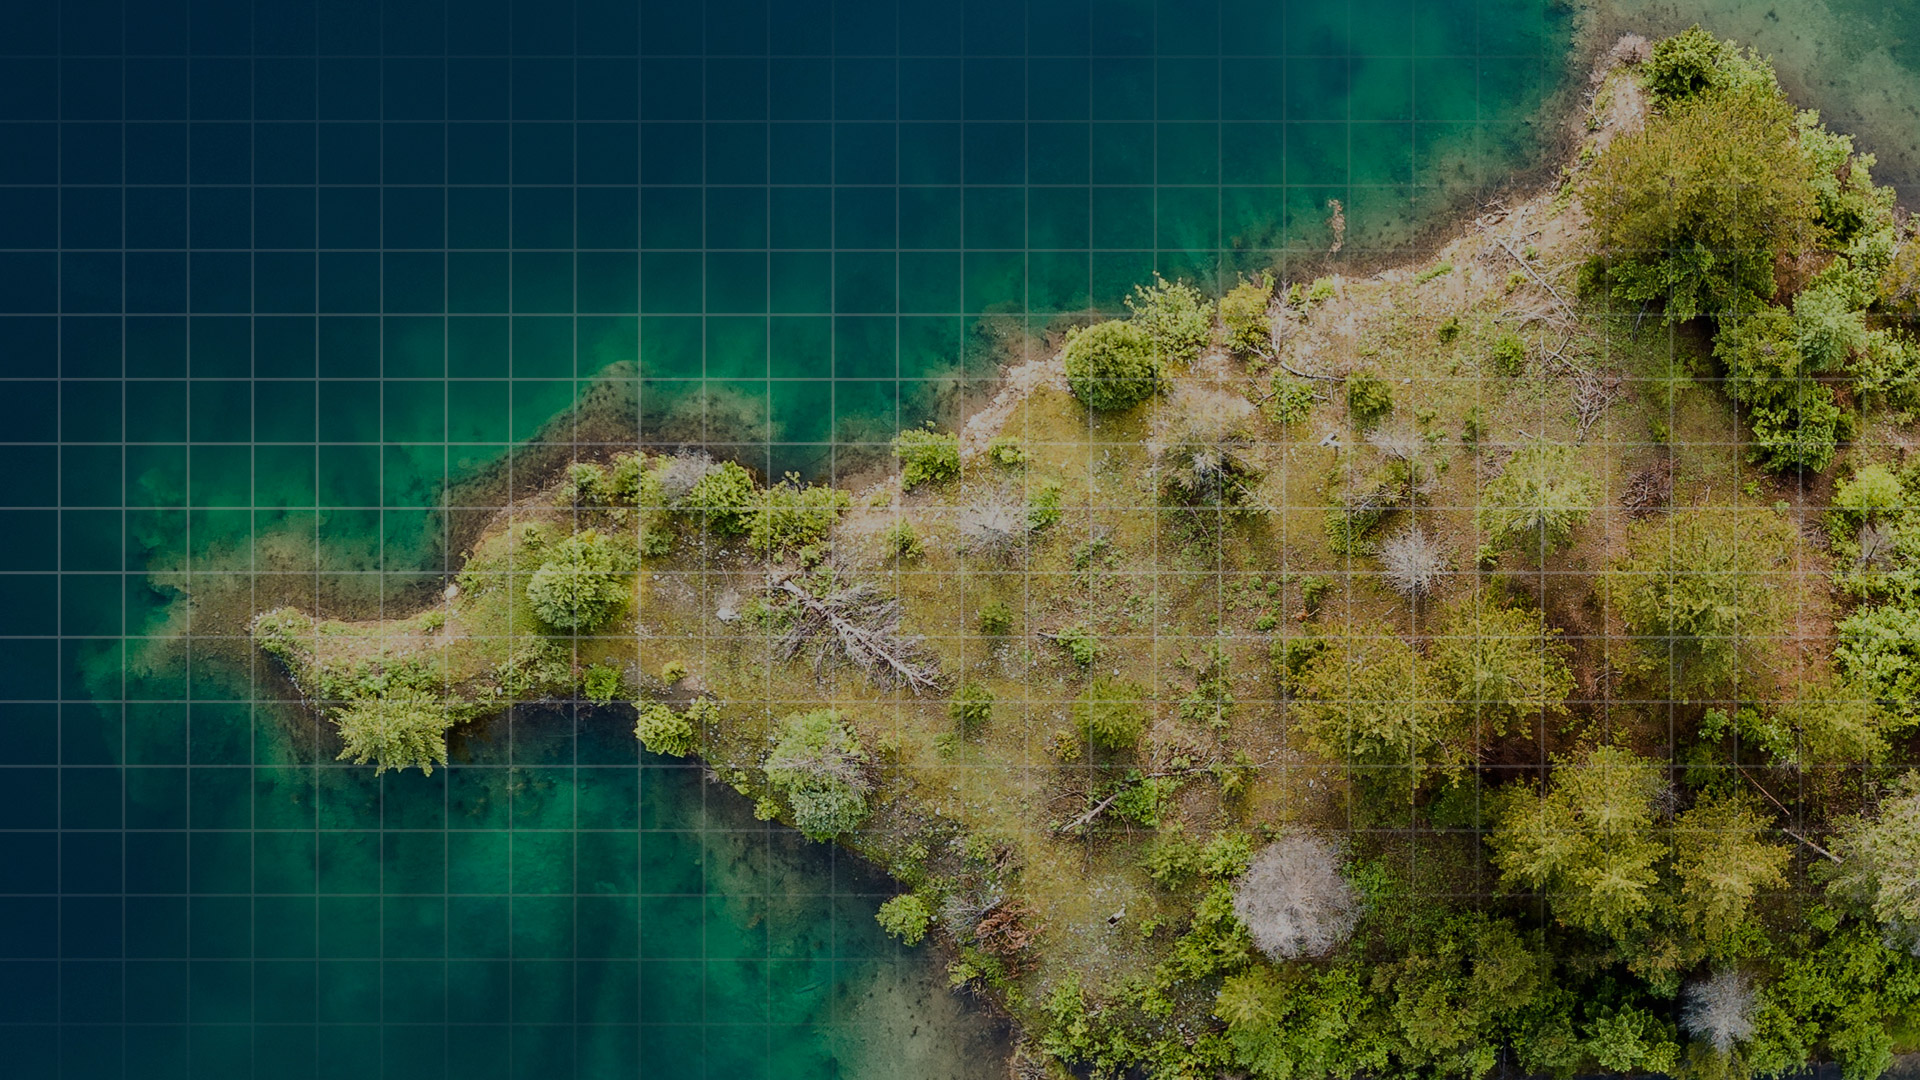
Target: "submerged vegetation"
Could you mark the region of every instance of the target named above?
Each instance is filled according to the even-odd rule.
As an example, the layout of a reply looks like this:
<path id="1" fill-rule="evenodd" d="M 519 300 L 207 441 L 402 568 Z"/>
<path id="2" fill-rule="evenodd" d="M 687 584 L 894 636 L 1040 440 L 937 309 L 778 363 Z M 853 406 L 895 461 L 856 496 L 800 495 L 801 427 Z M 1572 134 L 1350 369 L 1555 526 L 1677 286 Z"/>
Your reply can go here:
<path id="1" fill-rule="evenodd" d="M 252 636 L 337 729 L 339 757 L 384 768 L 437 768 L 465 752 L 463 722 L 523 701 L 582 701 L 623 720 L 650 754 L 699 759 L 767 816 L 861 852 L 900 882 L 878 917 L 903 948 L 938 941 L 956 988 L 991 996 L 1022 1025 L 1025 1075 L 1294 1078 L 1660 1072 L 1705 1080 L 1781 1075 L 1822 1059 L 1869 1080 L 1920 1038 L 1920 465 L 1912 461 L 1919 243 L 1870 176 L 1871 159 L 1786 100 L 1764 61 L 1695 29 L 1608 73 L 1564 191 L 1487 215 L 1424 268 L 1306 282 L 1239 280 L 1216 305 L 1189 282 L 1141 284 L 1121 317 L 1070 329 L 1033 387 L 963 431 L 908 430 L 891 444 L 902 472 L 858 490 L 756 476 L 695 451 L 631 447 L 589 462 L 497 515 L 437 607 L 405 619 L 349 624 L 283 608 L 256 617 Z"/>

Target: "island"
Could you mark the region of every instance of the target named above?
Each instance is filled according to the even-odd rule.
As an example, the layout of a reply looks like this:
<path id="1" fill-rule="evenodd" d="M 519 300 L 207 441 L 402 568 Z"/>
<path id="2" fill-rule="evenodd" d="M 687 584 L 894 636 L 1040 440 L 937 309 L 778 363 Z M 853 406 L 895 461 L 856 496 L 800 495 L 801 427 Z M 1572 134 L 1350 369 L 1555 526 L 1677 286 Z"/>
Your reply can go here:
<path id="1" fill-rule="evenodd" d="M 755 474 L 690 446 L 594 447 L 486 520 L 438 601 L 404 617 L 351 622 L 284 607 L 253 614 L 250 635 L 336 736 L 339 757 L 379 769 L 438 769 L 461 752 L 465 723 L 523 702 L 581 701 L 661 756 L 694 758 L 770 818 L 870 859 L 899 884 L 878 919 L 905 946 L 944 949 L 952 986 L 1016 1023 L 1015 1076 L 1263 1077 L 1637 1073 L 1738 1080 L 1834 1060 L 1847 1080 L 1869 1080 L 1920 1043 L 1920 464 L 1919 237 L 1851 140 L 1790 103 L 1765 60 L 1697 28 L 1656 43 L 1626 37 L 1599 61 L 1554 182 L 1490 205 L 1415 265 L 1289 281 L 1247 277 L 1216 298 L 1181 280 L 1141 282 L 1122 318 L 1066 324 L 956 431 L 911 428 L 892 443 L 899 469 L 858 489 Z"/>

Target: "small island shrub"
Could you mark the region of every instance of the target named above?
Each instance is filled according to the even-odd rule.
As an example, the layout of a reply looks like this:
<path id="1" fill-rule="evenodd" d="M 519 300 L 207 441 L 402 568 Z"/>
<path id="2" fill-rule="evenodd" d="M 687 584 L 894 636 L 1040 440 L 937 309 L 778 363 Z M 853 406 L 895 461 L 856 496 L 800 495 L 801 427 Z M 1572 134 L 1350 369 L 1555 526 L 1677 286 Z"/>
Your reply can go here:
<path id="1" fill-rule="evenodd" d="M 636 736 L 648 751 L 665 756 L 684 757 L 694 752 L 697 744 L 697 730 L 690 715 L 676 712 L 668 705 L 658 702 L 647 702 L 637 706 Z"/>
<path id="2" fill-rule="evenodd" d="M 911 491 L 924 485 L 938 485 L 957 479 L 961 473 L 958 435 L 937 431 L 930 422 L 926 427 L 902 431 L 892 440 L 892 452 L 902 463 L 902 491 Z"/>
<path id="3" fill-rule="evenodd" d="M 1110 320 L 1070 331 L 1062 355 L 1071 392 L 1088 408 L 1097 411 L 1115 411 L 1128 408 L 1151 396 L 1158 388 L 1163 374 L 1153 341 L 1147 331 L 1132 321 Z"/>
<path id="4" fill-rule="evenodd" d="M 978 622 L 980 632 L 984 635 L 994 637 L 1006 636 L 1013 629 L 1014 613 L 1012 608 L 1004 599 L 995 599 L 987 604 L 979 611 Z"/>
<path id="5" fill-rule="evenodd" d="M 1083 668 L 1089 666 L 1097 659 L 1100 649 L 1100 639 L 1081 624 L 1076 624 L 1059 631 L 1053 638 L 1068 654 L 1076 664 Z"/>
<path id="6" fill-rule="evenodd" d="M 1276 372 L 1271 379 L 1269 409 L 1274 421 L 1283 424 L 1290 424 L 1302 421 L 1309 415 L 1318 396 L 1308 380 L 1298 378 L 1282 372 Z"/>
<path id="7" fill-rule="evenodd" d="M 1499 335 L 1489 347 L 1489 356 L 1494 370 L 1501 375 L 1518 376 L 1524 371 L 1526 362 L 1526 348 L 1523 339 L 1516 333 L 1509 331 Z"/>
<path id="8" fill-rule="evenodd" d="M 621 672 L 616 668 L 606 664 L 595 664 L 588 668 L 582 680 L 582 689 L 589 700 L 596 704 L 604 705 L 609 703 L 620 694 L 622 681 Z"/>
<path id="9" fill-rule="evenodd" d="M 1059 483 L 1052 481 L 1045 481 L 1030 489 L 1027 504 L 1027 526 L 1029 530 L 1037 532 L 1058 523 L 1062 516 L 1062 489 Z"/>
<path id="10" fill-rule="evenodd" d="M 1137 285 L 1124 302 L 1133 316 L 1129 322 L 1142 328 L 1150 338 L 1158 360 L 1162 362 L 1185 363 L 1194 360 L 1212 339 L 1214 306 L 1195 288 L 1184 281 L 1167 282 L 1156 273 L 1153 286 Z"/>
<path id="11" fill-rule="evenodd" d="M 949 716 L 963 734 L 970 735 L 985 727 L 991 719 L 995 700 L 991 690 L 976 681 L 963 684 L 949 701 Z"/>
<path id="12" fill-rule="evenodd" d="M 900 519 L 891 524 L 881 535 L 882 548 L 888 555 L 903 559 L 917 557 L 923 553 L 923 541 L 911 521 Z"/>
<path id="13" fill-rule="evenodd" d="M 876 914 L 876 920 L 885 932 L 907 946 L 916 945 L 923 940 L 934 916 L 932 909 L 918 893 L 908 893 L 894 897 L 882 904 Z"/>
<path id="14" fill-rule="evenodd" d="M 1016 468 L 1026 464 L 1030 456 L 1017 437 L 1002 435 L 990 438 L 986 451 L 987 457 L 997 465 L 1009 468 Z"/>
<path id="15" fill-rule="evenodd" d="M 1272 326 L 1268 311 L 1272 299 L 1274 283 L 1272 276 L 1264 273 L 1255 279 L 1243 279 L 1220 299 L 1218 310 L 1228 348 L 1239 354 L 1264 354 L 1272 349 Z"/>
<path id="16" fill-rule="evenodd" d="M 1485 486 L 1476 513 L 1476 524 L 1494 548 L 1515 542 L 1537 554 L 1563 547 L 1570 542 L 1572 531 L 1586 520 L 1601 497 L 1599 483 L 1582 463 L 1580 451 L 1570 445 L 1535 441 L 1517 451 L 1499 475 Z"/>
<path id="17" fill-rule="evenodd" d="M 541 565 L 529 578 L 525 593 L 537 616 L 548 625 L 564 631 L 589 632 L 604 626 L 624 607 L 630 593 L 631 562 L 610 538 L 591 530 L 569 536 L 546 547 Z"/>
<path id="18" fill-rule="evenodd" d="M 750 473 L 735 462 L 722 462 L 699 477 L 679 500 L 680 508 L 689 512 L 716 536 L 726 537 L 744 534 L 751 528 L 756 511 L 760 506 L 758 491 Z"/>
<path id="19" fill-rule="evenodd" d="M 812 840 L 827 840 L 857 828 L 870 813 L 866 797 L 872 786 L 866 772 L 868 757 L 850 728 L 830 708 L 789 715 L 778 727 L 779 738 L 765 765 L 772 787 L 786 794 L 793 810 L 795 826 Z"/>
<path id="20" fill-rule="evenodd" d="M 1074 723 L 1082 737 L 1094 747 L 1115 751 L 1129 750 L 1137 744 L 1147 725 L 1146 693 L 1138 684 L 1103 677 L 1095 680 L 1073 706 Z"/>
<path id="21" fill-rule="evenodd" d="M 751 548 L 763 556 L 771 556 L 825 542 L 842 513 L 851 505 L 851 497 L 846 491 L 828 485 L 802 484 L 796 474 L 790 474 L 760 495 L 759 506 L 752 514 L 747 532 Z"/>
<path id="22" fill-rule="evenodd" d="M 416 767 L 429 776 L 435 766 L 447 766 L 446 732 L 461 718 L 462 709 L 418 690 L 400 689 L 383 695 L 354 700 L 338 710 L 333 717 L 344 745 L 337 759 L 376 765 L 376 774 Z"/>
<path id="23" fill-rule="evenodd" d="M 1367 372 L 1357 372 L 1346 379 L 1347 400 L 1349 409 L 1356 422 L 1366 424 L 1383 417 L 1394 408 L 1392 390 L 1388 383 L 1377 375 Z"/>

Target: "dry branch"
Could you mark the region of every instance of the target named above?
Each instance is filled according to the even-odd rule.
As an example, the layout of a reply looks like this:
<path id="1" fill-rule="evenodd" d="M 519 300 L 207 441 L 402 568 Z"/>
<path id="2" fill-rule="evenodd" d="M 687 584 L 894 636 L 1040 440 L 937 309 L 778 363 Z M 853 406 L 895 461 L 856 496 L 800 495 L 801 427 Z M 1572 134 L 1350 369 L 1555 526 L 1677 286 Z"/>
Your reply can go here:
<path id="1" fill-rule="evenodd" d="M 799 613 L 782 641 L 784 659 L 790 659 L 811 645 L 817 671 L 837 657 L 857 667 L 883 686 L 904 684 L 916 692 L 936 688 L 940 679 L 937 667 L 925 659 L 921 638 L 900 631 L 901 605 L 897 599 L 882 595 L 873 585 L 863 582 L 833 589 L 824 596 L 816 596 L 789 578 L 772 585 L 795 600 Z"/>

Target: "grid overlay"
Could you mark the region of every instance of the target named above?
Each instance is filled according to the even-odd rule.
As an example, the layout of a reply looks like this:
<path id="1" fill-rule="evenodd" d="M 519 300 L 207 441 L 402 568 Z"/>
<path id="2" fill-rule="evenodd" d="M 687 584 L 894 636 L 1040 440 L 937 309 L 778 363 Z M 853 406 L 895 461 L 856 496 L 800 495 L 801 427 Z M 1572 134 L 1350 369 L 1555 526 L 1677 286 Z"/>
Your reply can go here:
<path id="1" fill-rule="evenodd" d="M 878 881 L 710 797 L 694 772 L 640 757 L 624 726 L 557 709 L 489 723 L 444 774 L 382 778 L 330 760 L 312 716 L 289 727 L 265 662 L 243 640 L 199 634 L 181 596 L 308 598 L 307 607 L 408 611 L 458 565 L 443 499 L 524 494 L 512 447 L 545 431 L 610 374 L 650 441 L 703 445 L 761 470 L 846 474 L 870 461 L 874 444 L 1030 350 L 1063 313 L 1106 311 L 1155 270 L 1230 286 L 1236 274 L 1324 253 L 1328 198 L 1347 206 L 1349 249 L 1386 253 L 1439 210 L 1520 162 L 1564 43 L 1542 4 L 1384 4 L 1333 19 L 1245 4 L 1140 6 L 1095 17 L 1084 4 L 973 5 L 937 17 L 895 7 L 779 5 L 770 15 L 662 5 L 440 7 L 195 4 L 168 11 L 68 3 L 5 13 L 7 94 L 0 122 L 0 366 L 13 401 L 5 444 L 6 717 L 0 1012 L 28 1075 L 336 1075 L 351 1071 L 619 1075 L 651 1063 L 703 1061 L 710 1075 L 752 1075 L 781 1052 L 783 990 L 820 982 L 821 968 L 909 962 L 871 926 Z M 822 893 L 806 927 L 783 928 L 766 910 L 785 887 Z M 706 963 L 758 962 L 758 1000 L 720 993 Z M 559 438 L 584 457 L 603 453 L 592 411 Z M 842 1021 L 830 991 L 811 990 L 804 1017 Z M 1005 327 L 1011 346 L 981 347 L 979 327 Z M 184 624 L 186 650 L 146 648 Z M 698 1004 L 656 988 L 705 984 Z"/>

